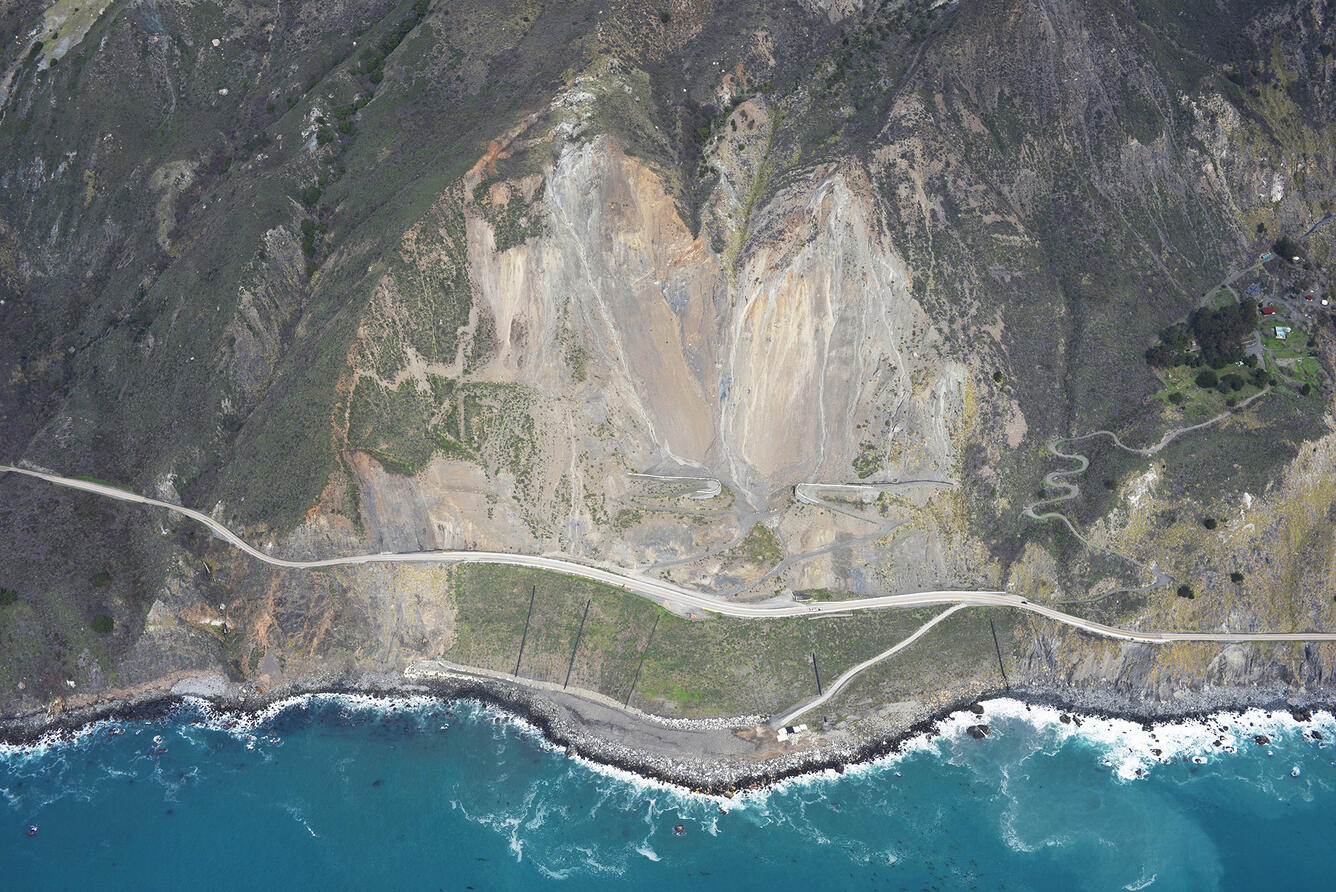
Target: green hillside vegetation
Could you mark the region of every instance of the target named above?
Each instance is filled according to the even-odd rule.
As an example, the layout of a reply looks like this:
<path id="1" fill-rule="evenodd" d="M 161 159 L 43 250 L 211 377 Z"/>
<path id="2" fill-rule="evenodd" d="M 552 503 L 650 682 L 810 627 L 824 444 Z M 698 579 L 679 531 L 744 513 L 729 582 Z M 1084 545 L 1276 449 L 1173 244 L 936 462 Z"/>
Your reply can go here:
<path id="1" fill-rule="evenodd" d="M 810 657 L 815 652 L 824 676 L 831 679 L 850 666 L 891 646 L 933 616 L 933 609 L 863 613 L 855 617 L 755 621 L 713 616 L 689 620 L 608 586 L 540 571 L 468 564 L 452 572 L 451 589 L 458 603 L 457 640 L 442 656 L 452 661 L 508 673 L 514 670 L 533 585 L 537 588 L 519 676 L 562 684 L 575 649 L 570 685 L 595 691 L 645 708 L 660 703 L 687 715 L 773 714 L 817 692 Z M 944 632 L 936 648 L 956 653 L 951 632 Z M 577 650 L 575 639 L 587 601 L 591 606 Z M 912 690 L 918 679 L 901 679 L 901 690 Z M 644 663 L 633 692 L 630 687 L 643 653 Z M 965 637 L 976 635 L 979 629 L 972 625 Z"/>

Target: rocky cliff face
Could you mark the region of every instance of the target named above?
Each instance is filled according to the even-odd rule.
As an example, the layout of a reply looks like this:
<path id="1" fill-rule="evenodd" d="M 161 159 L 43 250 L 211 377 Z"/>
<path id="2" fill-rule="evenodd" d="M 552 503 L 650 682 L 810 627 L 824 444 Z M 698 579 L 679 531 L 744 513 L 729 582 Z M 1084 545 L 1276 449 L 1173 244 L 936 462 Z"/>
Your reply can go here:
<path id="1" fill-rule="evenodd" d="M 1007 585 L 1130 625 L 1252 628 L 1331 624 L 1330 500 L 1317 482 L 1330 470 L 1330 385 L 1263 403 L 1211 433 L 1210 448 L 1176 447 L 1151 460 L 1098 450 L 1071 515 L 1090 539 L 1196 586 L 1192 601 L 1020 514 L 1053 464 L 1048 439 L 1106 427 L 1140 443 L 1187 422 L 1141 357 L 1157 332 L 1282 234 L 1299 235 L 1331 209 L 1336 180 L 1333 10 L 1317 0 L 1267 4 L 919 3 L 565 4 L 307 4 L 275 11 L 239 1 L 210 7 L 122 1 L 83 11 L 64 1 L 7 16 L 0 109 L 0 457 L 179 494 L 276 551 L 294 554 L 462 548 L 558 553 L 653 573 L 744 599 Z M 80 501 L 5 479 L 0 525 L 18 544 L 0 563 L 0 586 L 24 591 L 3 647 L 46 634 L 50 645 L 12 664 L 2 696 L 32 703 L 70 681 L 97 690 L 209 664 L 271 683 L 316 671 L 393 668 L 455 650 L 460 577 L 364 572 L 317 580 L 250 567 L 182 528 L 145 517 L 79 527 L 100 544 L 69 570 L 42 518 L 78 516 Z M 1128 692 L 1282 678 L 1322 684 L 1325 651 L 1115 648 L 1019 621 L 1008 628 L 1015 671 L 1079 686 L 1114 679 Z M 1304 242 L 1314 282 L 1329 276 L 1334 226 Z M 1320 329 L 1312 358 L 1332 374 L 1331 330 Z M 116 618 L 110 638 L 87 632 L 93 615 Z"/>
<path id="2" fill-rule="evenodd" d="M 584 355 L 588 382 L 570 410 L 609 412 L 626 438 L 628 463 L 641 469 L 678 467 L 721 477 L 757 505 L 805 480 L 843 481 L 857 449 L 856 428 L 870 419 L 896 421 L 918 444 L 903 451 L 922 467 L 949 466 L 951 448 L 942 425 L 960 398 L 960 375 L 937 381 L 943 367 L 933 351 L 939 339 L 910 293 L 909 275 L 890 243 L 868 184 L 856 168 L 822 167 L 757 210 L 756 235 L 732 262 L 689 233 L 657 178 L 605 138 L 559 150 L 542 199 L 546 233 L 523 244 L 498 252 L 494 232 L 484 221 L 469 221 L 470 276 L 497 331 L 497 353 L 478 375 L 547 390 L 569 376 L 568 353 Z M 929 375 L 915 401 L 913 372 Z"/>
<path id="3" fill-rule="evenodd" d="M 437 204 L 453 208 L 456 243 L 449 273 L 469 282 L 470 302 L 452 363 L 429 362 L 403 319 L 414 316 L 410 281 L 442 270 L 413 234 L 411 262 L 384 279 L 361 325 L 363 362 L 356 385 L 388 393 L 406 387 L 424 396 L 416 422 L 427 427 L 443 420 L 433 379 L 460 393 L 443 435 L 486 452 L 470 419 L 482 412 L 527 441 L 522 455 L 502 455 L 495 470 L 476 454 L 436 454 L 407 488 L 357 462 L 362 506 L 395 505 L 405 518 L 425 508 L 440 535 L 383 539 L 398 549 L 431 542 L 442 547 L 546 548 L 595 557 L 615 548 L 635 565 L 653 554 L 689 555 L 691 540 L 666 543 L 662 525 L 610 531 L 608 505 L 633 497 L 632 472 L 713 478 L 737 498 L 718 520 L 736 528 L 740 511 L 786 513 L 796 485 L 854 480 L 859 459 L 882 480 L 951 478 L 957 451 L 951 436 L 965 402 L 965 366 L 941 354 L 942 337 L 913 296 L 909 272 L 895 250 L 871 182 L 858 163 L 822 164 L 749 210 L 745 243 L 721 250 L 688 229 L 659 176 L 606 135 L 572 139 L 534 124 L 509 136 L 464 179 L 462 204 L 447 193 Z M 545 155 L 535 171 L 510 180 L 494 175 L 496 164 L 537 143 Z M 534 234 L 515 240 L 515 204 Z M 711 200 L 717 207 L 737 203 L 723 182 Z"/>

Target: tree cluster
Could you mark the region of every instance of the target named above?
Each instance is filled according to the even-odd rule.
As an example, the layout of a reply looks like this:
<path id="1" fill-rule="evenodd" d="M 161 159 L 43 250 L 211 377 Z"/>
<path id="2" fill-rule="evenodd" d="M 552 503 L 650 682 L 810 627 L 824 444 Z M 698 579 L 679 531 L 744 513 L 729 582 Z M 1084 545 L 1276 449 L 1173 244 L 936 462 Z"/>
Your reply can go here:
<path id="1" fill-rule="evenodd" d="M 1272 249 L 1275 254 L 1286 261 L 1290 261 L 1296 257 L 1302 258 L 1302 252 L 1299 244 L 1288 236 L 1283 236 L 1273 243 Z"/>
<path id="2" fill-rule="evenodd" d="M 1203 308 L 1193 312 L 1189 317 L 1188 324 L 1200 347 L 1204 364 L 1217 369 L 1233 363 L 1242 361 L 1244 357 L 1243 340 L 1255 330 L 1257 307 L 1256 302 L 1246 298 L 1241 303 L 1218 309 Z"/>
<path id="3" fill-rule="evenodd" d="M 1147 350 L 1145 356 L 1148 363 L 1154 367 L 1165 368 L 1189 363 L 1187 352 L 1191 342 L 1191 331 L 1186 324 L 1181 322 L 1168 326 L 1160 332 L 1160 341 Z"/>
<path id="4" fill-rule="evenodd" d="M 1203 308 L 1193 312 L 1186 323 L 1181 322 L 1168 326 L 1161 332 L 1159 341 L 1146 351 L 1145 358 L 1151 366 L 1165 368 L 1179 365 L 1200 366 L 1216 369 L 1244 360 L 1243 340 L 1255 330 L 1257 305 L 1252 299 L 1246 299 L 1240 303 L 1219 309 Z M 1200 348 L 1200 355 L 1189 352 L 1194 337 Z"/>

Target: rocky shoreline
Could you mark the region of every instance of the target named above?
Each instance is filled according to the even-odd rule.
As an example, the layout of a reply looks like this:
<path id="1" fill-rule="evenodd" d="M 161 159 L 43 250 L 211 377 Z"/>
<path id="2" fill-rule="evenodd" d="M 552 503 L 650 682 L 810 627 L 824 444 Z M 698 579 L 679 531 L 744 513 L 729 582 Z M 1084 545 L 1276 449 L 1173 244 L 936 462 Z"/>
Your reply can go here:
<path id="1" fill-rule="evenodd" d="M 69 740 L 97 721 L 166 720 L 190 697 L 203 698 L 227 713 L 250 716 L 283 701 L 320 694 L 389 698 L 428 696 L 441 701 L 468 700 L 501 710 L 535 729 L 553 747 L 594 764 L 626 772 L 696 794 L 727 797 L 767 788 L 791 779 L 828 772 L 843 773 L 847 768 L 896 754 L 913 741 L 937 735 L 952 715 L 972 709 L 970 736 L 979 741 L 989 736 L 982 701 L 1003 696 L 1031 707 L 1045 707 L 1072 714 L 1078 723 L 1085 718 L 1128 720 L 1146 727 L 1253 709 L 1288 713 L 1297 721 L 1307 720 L 1315 710 L 1332 708 L 1336 698 L 1329 696 L 1296 697 L 1293 692 L 1240 688 L 1209 689 L 1168 703 L 1151 701 L 1132 709 L 1129 699 L 1112 692 L 1036 685 L 1024 689 L 998 690 L 953 701 L 910 724 L 867 733 L 863 738 L 775 756 L 702 758 L 668 756 L 637 743 L 638 730 L 630 725 L 622 734 L 610 734 L 577 719 L 548 696 L 515 684 L 480 678 L 456 678 L 407 681 L 398 676 L 365 676 L 354 679 L 328 677 L 261 693 L 214 678 L 178 684 L 169 691 L 159 691 L 124 700 L 111 700 L 71 709 L 56 715 L 42 713 L 0 718 L 0 743 L 18 747 Z"/>

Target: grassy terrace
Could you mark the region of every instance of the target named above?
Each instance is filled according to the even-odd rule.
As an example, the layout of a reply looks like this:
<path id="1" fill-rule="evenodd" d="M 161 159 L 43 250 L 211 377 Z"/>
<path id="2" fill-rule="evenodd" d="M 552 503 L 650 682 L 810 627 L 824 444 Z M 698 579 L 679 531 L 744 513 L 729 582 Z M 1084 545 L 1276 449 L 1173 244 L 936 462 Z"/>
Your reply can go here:
<path id="1" fill-rule="evenodd" d="M 928 698 L 961 691 L 961 684 L 971 679 L 987 689 L 1003 687 L 989 621 L 991 615 L 997 633 L 1007 672 L 1015 674 L 1017 669 L 1010 656 L 1015 624 L 1023 622 L 1007 611 L 972 609 L 959 612 L 945 620 L 922 639 L 889 659 L 869 668 L 849 682 L 848 686 L 810 717 L 827 715 L 838 718 L 860 716 L 887 703 L 910 698 Z M 836 676 L 823 667 L 823 683 L 831 683 Z"/>
<path id="2" fill-rule="evenodd" d="M 1230 397 L 1239 403 L 1260 391 L 1250 380 L 1251 368 L 1231 368 L 1218 372 L 1222 376 L 1232 371 L 1237 372 L 1246 381 L 1242 389 L 1225 394 L 1214 387 L 1202 388 L 1194 382 L 1201 369 L 1183 366 L 1155 370 L 1164 384 L 1164 389 L 1156 394 L 1155 398 L 1169 408 L 1181 413 L 1181 419 L 1185 422 L 1201 421 L 1227 410 Z M 1175 393 L 1180 394 L 1183 401 L 1176 405 L 1170 397 Z"/>
<path id="3" fill-rule="evenodd" d="M 1198 378 L 1204 367 L 1181 365 L 1156 368 L 1155 372 L 1165 387 L 1154 397 L 1182 420 L 1202 419 L 1218 414 L 1234 403 L 1242 402 L 1259 391 L 1259 383 L 1251 366 L 1231 364 L 1212 371 L 1218 379 L 1234 373 L 1246 382 L 1238 389 L 1201 385 Z M 1314 390 L 1324 384 L 1325 376 L 1313 352 L 1311 335 L 1301 322 L 1280 316 L 1263 318 L 1258 323 L 1257 332 L 1262 348 L 1263 368 L 1282 392 L 1300 391 L 1306 386 Z M 1207 307 L 1216 305 L 1233 301 L 1227 290 L 1217 289 L 1207 301 Z"/>
<path id="4" fill-rule="evenodd" d="M 715 616 L 686 620 L 642 599 L 599 584 L 547 572 L 501 566 L 469 565 L 453 569 L 451 587 L 458 606 L 455 642 L 442 656 L 454 662 L 513 673 L 533 585 L 537 590 L 519 675 L 562 684 L 586 602 L 591 604 L 570 679 L 571 686 L 594 690 L 621 701 L 626 699 L 643 649 L 654 630 L 631 700 L 632 705 L 667 714 L 710 715 L 778 712 L 816 692 L 810 656 L 815 651 L 825 683 L 852 665 L 882 651 L 909 634 L 937 612 L 931 609 L 868 612 L 852 617 L 809 617 L 755 621 Z M 936 631 L 910 650 L 936 654 L 944 638 Z"/>
<path id="5" fill-rule="evenodd" d="M 1261 326 L 1261 338 L 1263 346 L 1269 351 L 1267 366 L 1269 371 L 1297 390 L 1307 384 L 1317 388 L 1324 380 L 1318 360 L 1311 355 L 1311 346 L 1309 334 L 1302 326 L 1290 321 L 1267 319 Z M 1289 329 L 1284 339 L 1278 337 L 1277 328 Z"/>
<path id="6" fill-rule="evenodd" d="M 1236 304 L 1237 300 L 1232 292 L 1226 288 L 1222 287 L 1212 291 L 1207 297 L 1204 305 L 1212 309 L 1219 309 Z"/>

